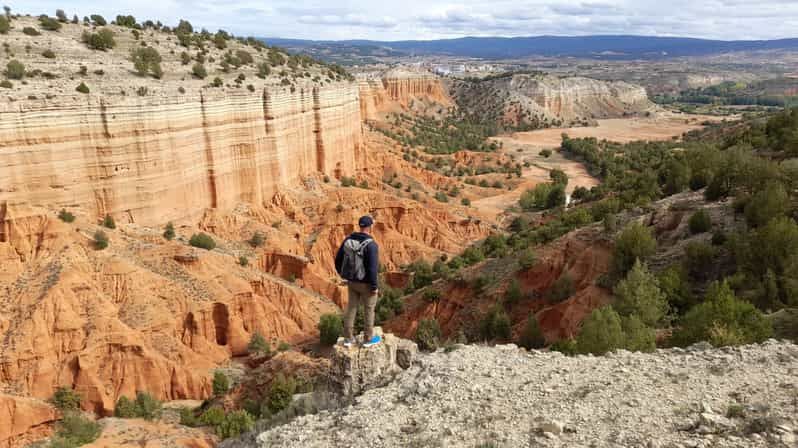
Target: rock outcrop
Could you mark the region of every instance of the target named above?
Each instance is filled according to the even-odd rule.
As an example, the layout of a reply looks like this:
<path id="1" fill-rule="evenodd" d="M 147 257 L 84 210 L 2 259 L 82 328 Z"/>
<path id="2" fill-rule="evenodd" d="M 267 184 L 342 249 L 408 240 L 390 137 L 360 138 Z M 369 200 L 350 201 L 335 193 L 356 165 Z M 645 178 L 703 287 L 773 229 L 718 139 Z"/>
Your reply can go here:
<path id="1" fill-rule="evenodd" d="M 451 81 L 450 86 L 451 95 L 466 112 L 475 113 L 494 119 L 498 122 L 511 127 L 539 127 L 553 125 L 582 124 L 601 118 L 615 118 L 642 113 L 651 110 L 655 107 L 648 99 L 646 91 L 643 87 L 621 81 L 603 81 L 581 77 L 559 77 L 550 75 L 516 74 L 477 82 Z"/>
<path id="2" fill-rule="evenodd" d="M 588 356 L 566 357 L 556 352 L 530 352 L 511 346 L 456 346 L 455 350 L 426 355 L 387 386 L 365 392 L 353 405 L 336 411 L 304 416 L 260 434 L 254 443 L 228 446 L 267 447 L 346 447 L 445 446 L 468 447 L 485 445 L 515 447 L 721 447 L 794 448 L 798 421 L 794 408 L 798 346 L 770 341 L 762 345 L 717 349 L 695 348 L 662 350 L 649 354 L 619 352 L 600 357 Z"/>
<path id="3" fill-rule="evenodd" d="M 408 107 L 412 101 L 417 100 L 433 102 L 447 107 L 453 103 L 439 77 L 429 72 L 397 68 L 375 75 L 364 75 L 359 78 L 359 87 L 361 116 L 365 120 L 377 119 L 380 113 L 391 111 L 395 112 Z"/>
<path id="4" fill-rule="evenodd" d="M 22 445 L 26 442 L 45 436 L 50 432 L 50 426 L 58 417 L 56 410 L 51 405 L 36 399 L 5 395 L 0 393 L 0 448 L 9 448 Z"/>
<path id="5" fill-rule="evenodd" d="M 331 360 L 329 379 L 333 390 L 345 398 L 354 397 L 370 389 L 383 386 L 392 380 L 394 376 L 403 370 L 410 368 L 417 356 L 418 350 L 416 343 L 407 340 L 398 338 L 391 334 L 383 334 L 381 327 L 375 327 L 375 334 L 383 336 L 383 342 L 373 347 L 363 348 L 358 346 L 346 347 L 336 344 Z"/>
<path id="6" fill-rule="evenodd" d="M 251 94 L 205 91 L 193 96 L 158 98 L 92 97 L 74 102 L 23 101 L 3 104 L 0 117 L 0 204 L 26 203 L 57 208 L 80 204 L 93 216 L 111 215 L 122 221 L 150 224 L 200 215 L 205 208 L 229 209 L 241 202 L 261 204 L 281 188 L 301 185 L 301 179 L 315 173 L 338 175 L 353 173 L 362 138 L 358 86 L 347 82 L 292 92 L 279 89 L 267 89 Z"/>

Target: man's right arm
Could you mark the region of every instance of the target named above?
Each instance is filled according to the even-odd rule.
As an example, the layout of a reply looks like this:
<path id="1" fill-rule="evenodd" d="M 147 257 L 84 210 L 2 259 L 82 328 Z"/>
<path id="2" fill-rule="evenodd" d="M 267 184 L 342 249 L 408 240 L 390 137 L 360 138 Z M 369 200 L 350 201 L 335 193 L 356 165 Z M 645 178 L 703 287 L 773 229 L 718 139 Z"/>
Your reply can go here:
<path id="1" fill-rule="evenodd" d="M 344 241 L 339 248 L 336 255 L 335 260 L 335 267 L 336 271 L 340 276 L 344 255 L 344 250 L 343 252 L 345 240 Z"/>

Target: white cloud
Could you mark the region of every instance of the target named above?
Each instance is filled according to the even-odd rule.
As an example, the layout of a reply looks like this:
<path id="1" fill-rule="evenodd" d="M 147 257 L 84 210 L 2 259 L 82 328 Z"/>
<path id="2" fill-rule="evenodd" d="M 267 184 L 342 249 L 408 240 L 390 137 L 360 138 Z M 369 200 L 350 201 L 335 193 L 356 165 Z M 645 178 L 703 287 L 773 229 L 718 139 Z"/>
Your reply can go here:
<path id="1" fill-rule="evenodd" d="M 722 39 L 770 39 L 798 36 L 798 1 L 794 0 L 550 0 L 462 0 L 456 3 L 445 0 L 404 0 L 389 3 L 370 0 L 339 0 L 334 3 L 324 0 L 273 0 L 267 3 L 262 0 L 161 0 L 157 2 L 80 0 L 65 3 L 61 0 L 27 0 L 11 7 L 30 14 L 53 13 L 56 8 L 69 8 L 68 14 L 86 15 L 99 13 L 111 18 L 118 14 L 131 14 L 141 19 L 158 19 L 166 23 L 176 23 L 181 17 L 189 20 L 198 28 L 225 29 L 239 35 L 273 36 L 312 39 L 370 39 L 379 40 L 424 39 L 465 36 L 519 36 L 538 35 L 637 34 L 698 37 Z"/>

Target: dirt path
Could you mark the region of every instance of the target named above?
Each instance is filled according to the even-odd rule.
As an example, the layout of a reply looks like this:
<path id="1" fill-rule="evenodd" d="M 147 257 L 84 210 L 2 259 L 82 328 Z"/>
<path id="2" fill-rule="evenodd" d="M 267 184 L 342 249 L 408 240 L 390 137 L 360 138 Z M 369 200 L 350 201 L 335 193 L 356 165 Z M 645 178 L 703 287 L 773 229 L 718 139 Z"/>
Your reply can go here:
<path id="1" fill-rule="evenodd" d="M 593 137 L 623 143 L 639 140 L 668 140 L 685 132 L 702 128 L 701 123 L 710 120 L 720 120 L 721 118 L 708 116 L 679 114 L 663 112 L 652 118 L 635 118 L 599 120 L 596 127 L 559 128 L 517 133 L 495 137 L 493 140 L 503 143 L 502 151 L 507 154 L 514 154 L 520 162 L 528 162 L 532 165 L 521 173 L 524 181 L 514 189 L 498 195 L 474 201 L 472 205 L 484 212 L 497 216 L 516 204 L 522 193 L 540 183 L 549 181 L 549 172 L 554 169 L 561 169 L 569 176 L 568 194 L 578 187 L 590 188 L 599 184 L 599 180 L 589 174 L 583 164 L 566 159 L 556 149 L 560 146 L 563 132 L 574 138 L 582 138 Z M 541 149 L 551 149 L 552 153 L 548 158 L 540 155 Z"/>

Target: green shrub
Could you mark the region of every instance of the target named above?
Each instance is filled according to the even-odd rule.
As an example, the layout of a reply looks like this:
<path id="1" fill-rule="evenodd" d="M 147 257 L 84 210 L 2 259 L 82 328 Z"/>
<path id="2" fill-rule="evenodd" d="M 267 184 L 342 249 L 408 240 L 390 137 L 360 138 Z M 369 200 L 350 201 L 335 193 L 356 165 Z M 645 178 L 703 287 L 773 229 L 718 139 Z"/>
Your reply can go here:
<path id="1" fill-rule="evenodd" d="M 595 310 L 587 317 L 583 323 L 582 329 L 576 341 L 576 349 L 578 353 L 584 354 L 593 353 L 591 354 L 601 355 L 619 348 L 623 348 L 625 340 L 620 317 L 609 305 Z"/>
<path id="2" fill-rule="evenodd" d="M 518 259 L 519 264 L 523 270 L 527 270 L 531 268 L 537 264 L 537 258 L 534 249 L 530 247 L 530 248 L 525 249 L 519 254 Z"/>
<path id="3" fill-rule="evenodd" d="M 54 59 L 56 56 L 54 52 L 50 49 L 47 49 L 42 52 L 42 56 L 45 58 L 50 59 Z"/>
<path id="4" fill-rule="evenodd" d="M 163 237 L 167 240 L 171 241 L 175 237 L 175 233 L 174 226 L 172 222 L 168 222 L 165 227 L 164 234 L 163 232 Z"/>
<path id="5" fill-rule="evenodd" d="M 271 352 L 271 347 L 267 340 L 266 340 L 264 336 L 257 332 L 252 335 L 252 336 L 248 345 L 248 351 L 250 354 L 263 355 L 269 355 Z"/>
<path id="6" fill-rule="evenodd" d="M 538 154 L 545 158 L 549 158 L 552 154 L 552 151 L 549 149 L 542 149 Z"/>
<path id="7" fill-rule="evenodd" d="M 62 25 L 58 20 L 52 18 L 45 15 L 41 15 L 39 19 L 40 26 L 44 29 L 50 31 L 57 31 L 61 29 Z"/>
<path id="8" fill-rule="evenodd" d="M 64 387 L 63 386 L 57 388 L 50 400 L 51 404 L 63 412 L 80 409 L 80 403 L 82 399 L 81 395 L 70 388 Z"/>
<path id="9" fill-rule="evenodd" d="M 10 24 L 8 18 L 5 16 L 0 16 L 0 34 L 7 34 L 10 29 Z"/>
<path id="10" fill-rule="evenodd" d="M 103 51 L 111 49 L 116 46 L 116 42 L 114 38 L 114 33 L 109 29 L 103 28 L 94 33 L 83 32 L 82 39 L 86 44 L 89 49 Z"/>
<path id="11" fill-rule="evenodd" d="M 657 244 L 650 229 L 638 223 L 633 223 L 625 228 L 617 237 L 615 240 L 612 257 L 612 265 L 613 273 L 619 277 L 625 275 L 638 259 L 643 260 L 647 257 L 653 255 L 656 251 Z"/>
<path id="12" fill-rule="evenodd" d="M 288 343 L 284 341 L 280 341 L 278 345 L 277 350 L 280 352 L 288 351 L 291 350 L 291 345 Z"/>
<path id="13" fill-rule="evenodd" d="M 426 302 L 430 302 L 431 303 L 439 301 L 441 297 L 441 294 L 439 290 L 435 289 L 427 289 L 423 292 L 422 297 Z"/>
<path id="14" fill-rule="evenodd" d="M 116 24 L 122 27 L 133 28 L 137 25 L 135 17 L 131 15 L 116 15 Z"/>
<path id="15" fill-rule="evenodd" d="M 498 305 L 493 305 L 487 312 L 480 321 L 479 326 L 480 336 L 485 340 L 496 340 L 494 339 L 508 340 L 511 336 L 511 328 L 509 318 L 503 309 Z"/>
<path id="16" fill-rule="evenodd" d="M 254 428 L 255 419 L 245 410 L 237 410 L 227 414 L 222 423 L 216 426 L 215 431 L 217 435 L 222 440 L 239 436 L 250 431 Z"/>
<path id="17" fill-rule="evenodd" d="M 775 181 L 771 181 L 766 185 L 764 189 L 753 196 L 745 208 L 745 215 L 747 223 L 753 227 L 759 227 L 764 225 L 773 219 L 785 215 L 789 209 L 790 199 L 785 189 L 781 184 Z"/>
<path id="18" fill-rule="evenodd" d="M 520 284 L 517 279 L 512 279 L 505 292 L 504 298 L 504 302 L 507 306 L 511 306 L 519 302 L 523 297 L 523 292 Z"/>
<path id="19" fill-rule="evenodd" d="M 133 418 L 137 417 L 136 401 L 130 399 L 125 396 L 121 396 L 116 403 L 114 410 L 114 416 L 120 418 Z"/>
<path id="20" fill-rule="evenodd" d="M 200 426 L 201 423 L 199 418 L 195 414 L 194 410 L 185 406 L 180 409 L 180 424 L 184 426 L 191 427 L 195 427 Z"/>
<path id="21" fill-rule="evenodd" d="M 703 341 L 707 341 L 716 346 L 735 345 L 761 342 L 772 336 L 773 329 L 771 324 L 762 313 L 751 304 L 737 298 L 726 281 L 720 283 L 716 282 L 711 285 L 704 302 L 690 309 L 681 320 L 679 326 L 673 334 L 673 342 L 677 345 L 684 346 Z"/>
<path id="22" fill-rule="evenodd" d="M 266 63 L 262 63 L 258 65 L 258 71 L 257 75 L 258 77 L 263 79 L 267 77 L 271 72 L 270 64 Z"/>
<path id="23" fill-rule="evenodd" d="M 192 72 L 193 76 L 199 79 L 205 79 L 207 76 L 207 71 L 203 64 L 198 62 L 192 67 Z"/>
<path id="24" fill-rule="evenodd" d="M 685 259 L 686 266 L 691 276 L 698 279 L 705 278 L 712 269 L 714 262 L 714 258 L 716 251 L 714 247 L 707 243 L 701 242 L 691 242 L 685 247 L 686 261 Z"/>
<path id="25" fill-rule="evenodd" d="M 162 70 L 160 66 L 162 59 L 158 51 L 152 47 L 140 47 L 131 51 L 131 58 L 135 70 L 140 76 L 144 76 L 149 73 L 158 78 L 160 78 L 162 74 Z"/>
<path id="26" fill-rule="evenodd" d="M 211 84 L 211 87 L 218 88 L 223 86 L 223 82 L 221 78 L 217 77 L 215 77 Z"/>
<path id="27" fill-rule="evenodd" d="M 42 34 L 36 29 L 32 27 L 24 27 L 22 31 L 24 35 L 33 36 L 38 36 Z"/>
<path id="28" fill-rule="evenodd" d="M 415 339 L 418 344 L 420 350 L 431 351 L 437 349 L 440 343 L 441 331 L 440 327 L 436 319 L 424 319 L 420 321 L 417 327 L 415 335 Z"/>
<path id="29" fill-rule="evenodd" d="M 136 396 L 136 416 L 149 421 L 160 418 L 162 413 L 162 402 L 145 392 L 138 392 Z"/>
<path id="30" fill-rule="evenodd" d="M 518 342 L 520 346 L 530 350 L 542 348 L 545 346 L 546 340 L 543 334 L 537 319 L 533 312 L 531 313 L 528 318 L 525 326 L 521 334 Z"/>
<path id="31" fill-rule="evenodd" d="M 657 282 L 661 290 L 669 304 L 669 308 L 673 310 L 677 314 L 681 314 L 689 308 L 693 304 L 694 300 L 688 276 L 687 270 L 680 264 L 675 264 L 668 267 L 659 273 L 657 277 Z"/>
<path id="32" fill-rule="evenodd" d="M 614 289 L 615 301 L 613 306 L 620 316 L 628 317 L 633 315 L 640 319 L 645 325 L 653 327 L 666 324 L 669 307 L 666 295 L 660 290 L 657 278 L 649 272 L 646 265 L 638 260 L 625 278 L 618 283 Z"/>
<path id="33" fill-rule="evenodd" d="M 248 241 L 249 244 L 254 247 L 259 247 L 263 246 L 265 242 L 265 238 L 263 234 L 259 231 L 256 231 Z"/>
<path id="34" fill-rule="evenodd" d="M 563 272 L 557 280 L 555 280 L 549 288 L 546 294 L 547 301 L 551 304 L 561 303 L 571 297 L 576 291 L 574 280 L 567 272 Z"/>
<path id="35" fill-rule="evenodd" d="M 66 210 L 67 209 L 63 209 L 58 213 L 58 218 L 63 221 L 69 223 L 73 222 L 75 220 L 75 216 L 71 213 Z"/>
<path id="36" fill-rule="evenodd" d="M 103 250 L 107 248 L 109 244 L 109 240 L 107 235 L 101 230 L 97 230 L 94 234 L 93 239 L 93 243 L 95 250 Z"/>
<path id="37" fill-rule="evenodd" d="M 243 267 L 247 267 L 249 263 L 249 262 L 248 258 L 244 256 L 240 256 L 238 260 L 238 264 Z"/>
<path id="38" fill-rule="evenodd" d="M 212 387 L 214 395 L 219 396 L 226 394 L 229 391 L 230 385 L 228 377 L 222 371 L 216 370 L 214 374 L 212 382 Z"/>
<path id="39" fill-rule="evenodd" d="M 73 412 L 69 412 L 64 415 L 63 419 L 58 425 L 58 429 L 54 437 L 51 442 L 52 447 L 74 448 L 91 443 L 97 439 L 102 432 L 102 428 L 98 423 L 88 419 L 77 413 Z"/>
<path id="40" fill-rule="evenodd" d="M 325 314 L 320 317 L 319 325 L 318 326 L 320 334 L 320 344 L 330 346 L 335 344 L 342 333 L 343 325 L 341 317 L 336 314 Z"/>
<path id="41" fill-rule="evenodd" d="M 435 198 L 438 202 L 447 203 L 449 200 L 447 194 L 443 192 L 439 191 L 435 193 Z"/>
<path id="42" fill-rule="evenodd" d="M 549 176 L 553 183 L 565 186 L 567 186 L 568 182 L 568 177 L 565 172 L 559 169 L 553 169 L 549 172 Z"/>
<path id="43" fill-rule="evenodd" d="M 214 428 L 223 422 L 225 418 L 225 413 L 223 409 L 215 406 L 211 407 L 201 414 L 199 421 L 206 426 L 210 426 Z"/>
<path id="44" fill-rule="evenodd" d="M 115 221 L 112 216 L 107 214 L 104 219 L 102 223 L 103 226 L 110 229 L 114 229 L 116 228 Z"/>
<path id="45" fill-rule="evenodd" d="M 467 198 L 462 198 L 461 201 L 461 205 L 468 207 L 471 206 L 471 201 Z"/>
<path id="46" fill-rule="evenodd" d="M 550 346 L 550 350 L 562 353 L 566 355 L 570 356 L 574 355 L 578 353 L 577 348 L 577 341 L 573 339 L 562 339 L 555 342 Z"/>
<path id="47" fill-rule="evenodd" d="M 6 76 L 10 79 L 21 80 L 25 75 L 25 66 L 17 60 L 12 60 L 7 63 L 6 70 Z"/>
<path id="48" fill-rule="evenodd" d="M 13 83 L 12 83 L 8 80 L 4 80 L 0 82 L 0 87 L 4 88 L 9 89 L 13 88 Z"/>
<path id="49" fill-rule="evenodd" d="M 189 241 L 189 244 L 194 247 L 201 248 L 207 250 L 213 250 L 216 246 L 214 239 L 210 236 L 204 233 L 200 233 L 196 234 L 193 234 Z"/>
<path id="50" fill-rule="evenodd" d="M 103 16 L 95 14 L 94 14 L 90 16 L 90 18 L 93 24 L 97 26 L 104 26 L 108 25 L 106 20 Z"/>
<path id="51" fill-rule="evenodd" d="M 698 211 L 691 216 L 689 220 L 689 229 L 692 234 L 698 234 L 702 233 L 707 232 L 711 229 L 712 225 L 711 217 L 708 212 L 702 209 Z"/>
<path id="52" fill-rule="evenodd" d="M 624 348 L 630 351 L 649 352 L 653 352 L 656 347 L 656 338 L 655 331 L 644 323 L 639 317 L 635 315 L 622 317 L 622 327 L 624 334 Z"/>
<path id="53" fill-rule="evenodd" d="M 265 402 L 265 406 L 271 414 L 275 414 L 283 410 L 289 406 L 293 400 L 293 396 L 296 391 L 297 383 L 293 378 L 278 375 L 272 382 L 267 396 Z"/>
<path id="54" fill-rule="evenodd" d="M 81 82 L 76 88 L 75 90 L 80 93 L 87 94 L 91 93 L 90 92 L 90 90 L 88 86 L 83 82 Z"/>

